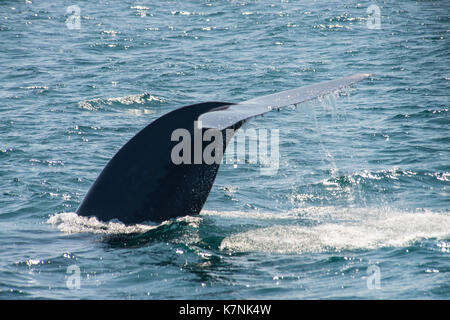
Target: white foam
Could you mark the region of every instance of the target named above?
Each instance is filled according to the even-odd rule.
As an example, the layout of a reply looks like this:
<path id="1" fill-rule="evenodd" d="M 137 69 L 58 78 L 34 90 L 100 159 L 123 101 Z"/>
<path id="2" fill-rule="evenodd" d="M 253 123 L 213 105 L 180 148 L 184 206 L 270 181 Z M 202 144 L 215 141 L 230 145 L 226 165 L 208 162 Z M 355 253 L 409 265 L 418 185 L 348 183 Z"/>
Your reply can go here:
<path id="1" fill-rule="evenodd" d="M 182 217 L 172 220 L 165 221 L 159 224 L 147 225 L 149 224 L 143 224 L 127 225 L 117 220 L 116 221 L 112 220 L 108 222 L 104 222 L 100 221 L 94 217 L 86 217 L 77 215 L 75 212 L 65 212 L 52 215 L 46 222 L 54 226 L 66 234 L 82 233 L 105 234 L 113 235 L 116 234 L 127 234 L 144 233 L 155 228 L 175 222 L 184 222 L 191 227 L 198 228 L 201 217 L 197 216 L 190 216 Z"/>
<path id="2" fill-rule="evenodd" d="M 78 102 L 78 107 L 91 111 L 95 110 L 102 109 L 107 105 L 108 106 L 114 105 L 112 104 L 117 103 L 124 105 L 144 104 L 148 102 L 156 101 L 159 102 L 163 102 L 164 100 L 147 93 L 140 94 L 130 95 L 120 97 L 116 97 L 104 99 L 98 98 L 91 99 Z M 144 109 L 144 111 L 140 110 L 139 115 L 147 113 L 154 113 L 149 109 Z M 129 110 L 124 112 L 130 112 Z"/>
<path id="3" fill-rule="evenodd" d="M 255 211 L 251 212 L 233 211 L 223 211 L 207 210 L 203 210 L 201 213 L 202 216 L 208 216 L 222 218 L 250 219 L 258 220 L 277 219 L 275 220 L 290 219 L 294 218 L 299 215 L 297 212 L 291 211 L 293 212 L 277 213 L 261 212 Z"/>
<path id="4" fill-rule="evenodd" d="M 98 220 L 94 217 L 86 217 L 77 215 L 75 212 L 65 212 L 63 213 L 58 213 L 49 217 L 48 221 L 46 222 L 56 227 L 61 231 L 67 234 L 80 233 L 109 234 L 121 234 L 142 233 L 148 231 L 157 227 L 158 226 L 145 225 L 139 224 L 128 226 L 120 222 L 116 222 L 112 221 L 105 223 Z"/>
<path id="5" fill-rule="evenodd" d="M 319 252 L 364 249 L 373 249 L 383 247 L 393 247 L 406 246 L 418 240 L 431 238 L 444 239 L 450 237 L 450 213 L 419 212 L 411 213 L 389 211 L 379 214 L 375 214 L 369 210 L 348 209 L 344 212 L 338 212 L 338 218 L 352 219 L 345 222 L 328 222 L 313 226 L 303 226 L 281 225 L 255 229 L 225 237 L 220 246 L 220 250 L 229 250 L 235 252 L 261 252 L 288 253 Z M 353 217 L 350 213 L 354 213 Z"/>

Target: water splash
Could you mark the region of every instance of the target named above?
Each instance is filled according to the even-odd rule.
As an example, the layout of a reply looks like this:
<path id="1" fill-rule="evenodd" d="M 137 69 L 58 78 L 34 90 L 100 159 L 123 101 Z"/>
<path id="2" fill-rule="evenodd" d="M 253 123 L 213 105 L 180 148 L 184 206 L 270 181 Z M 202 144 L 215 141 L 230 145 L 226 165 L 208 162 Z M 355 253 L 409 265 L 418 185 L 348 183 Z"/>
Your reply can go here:
<path id="1" fill-rule="evenodd" d="M 338 108 L 337 98 L 342 95 L 347 95 L 349 91 L 348 87 L 344 87 L 344 88 L 337 90 L 313 100 L 301 104 L 300 110 L 302 114 L 306 115 L 313 121 L 319 147 L 322 154 L 322 160 L 330 163 L 331 167 L 330 172 L 331 170 L 332 177 L 337 176 L 339 172 L 336 162 L 332 154 L 324 145 L 322 137 L 326 131 L 319 123 L 318 119 L 319 115 L 322 117 L 331 116 L 331 122 L 336 121 L 341 111 Z"/>
<path id="2" fill-rule="evenodd" d="M 100 221 L 94 217 L 86 217 L 77 215 L 75 212 L 63 212 L 65 213 L 60 213 L 50 216 L 47 223 L 56 227 L 61 231 L 67 234 L 82 233 L 105 234 L 129 234 L 146 232 L 157 227 L 157 226 L 139 224 L 131 226 L 127 226 L 119 221 L 112 221 L 105 223 Z"/>
<path id="3" fill-rule="evenodd" d="M 123 109 L 123 106 L 143 105 L 147 103 L 156 102 L 162 103 L 164 100 L 148 93 L 143 93 L 141 94 L 129 95 L 120 97 L 108 98 L 104 99 L 100 98 L 91 99 L 78 102 L 78 106 L 79 108 L 91 111 L 102 110 L 106 109 L 116 111 L 120 111 L 137 115 L 139 115 L 151 113 L 155 113 L 155 110 L 149 109 L 131 109 L 129 108 Z"/>
<path id="4" fill-rule="evenodd" d="M 64 212 L 55 214 L 49 217 L 47 223 L 57 228 L 65 234 L 86 233 L 96 234 L 113 235 L 141 234 L 174 223 L 180 223 L 196 229 L 198 228 L 201 218 L 197 216 L 187 216 L 165 221 L 159 224 L 157 223 L 147 223 L 143 224 L 127 225 L 117 220 L 112 220 L 107 222 L 103 222 L 94 217 L 90 217 L 80 216 L 74 212 Z"/>

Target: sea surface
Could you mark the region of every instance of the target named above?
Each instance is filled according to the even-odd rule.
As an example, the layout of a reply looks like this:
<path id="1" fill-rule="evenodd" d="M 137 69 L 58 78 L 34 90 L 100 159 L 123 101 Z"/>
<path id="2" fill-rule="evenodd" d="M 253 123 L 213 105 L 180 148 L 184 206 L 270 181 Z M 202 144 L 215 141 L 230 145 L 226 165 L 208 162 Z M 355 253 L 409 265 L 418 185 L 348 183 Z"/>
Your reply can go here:
<path id="1" fill-rule="evenodd" d="M 25 1 L 0 1 L 0 299 L 450 299 L 450 2 L 444 1 L 127 1 Z M 204 101 L 236 102 L 357 73 L 373 73 L 369 79 L 323 98 L 253 119 L 242 130 L 279 132 L 279 159 L 275 173 L 261 174 L 264 163 L 252 160 L 224 162 L 201 214 L 163 222 L 126 226 L 117 221 L 103 223 L 91 218 L 80 218 L 74 213 L 92 183 L 115 152 L 149 122 L 178 107 Z"/>

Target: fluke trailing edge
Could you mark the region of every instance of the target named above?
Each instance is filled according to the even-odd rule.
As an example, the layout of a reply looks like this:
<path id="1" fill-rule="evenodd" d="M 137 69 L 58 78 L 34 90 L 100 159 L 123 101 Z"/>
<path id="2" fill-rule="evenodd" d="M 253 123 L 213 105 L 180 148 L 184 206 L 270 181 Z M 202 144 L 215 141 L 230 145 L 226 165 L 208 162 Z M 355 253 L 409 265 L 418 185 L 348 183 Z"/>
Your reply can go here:
<path id="1" fill-rule="evenodd" d="M 227 129 L 239 129 L 244 122 L 255 116 L 263 114 L 272 110 L 314 99 L 367 78 L 371 74 L 357 74 L 351 76 L 252 99 L 239 103 L 217 102 L 207 102 L 181 107 L 166 114 L 152 122 L 139 132 L 118 151 L 105 167 L 91 187 L 77 210 L 77 214 L 84 216 L 94 216 L 103 221 L 117 219 L 128 224 L 150 221 L 161 221 L 181 216 L 198 214 L 204 205 L 215 179 L 223 153 L 230 138 L 223 132 Z M 174 162 L 171 155 L 178 142 L 173 139 L 173 133 L 180 129 L 194 137 L 189 143 L 194 151 L 190 155 L 183 154 L 193 160 L 180 163 Z M 203 150 L 209 144 L 201 140 L 199 145 L 194 136 L 199 129 L 201 136 L 208 130 L 211 137 L 221 137 L 220 146 L 221 150 L 215 154 L 216 161 L 203 161 L 195 158 L 198 153 L 203 154 Z M 197 128 L 198 123 L 202 124 L 201 129 Z"/>

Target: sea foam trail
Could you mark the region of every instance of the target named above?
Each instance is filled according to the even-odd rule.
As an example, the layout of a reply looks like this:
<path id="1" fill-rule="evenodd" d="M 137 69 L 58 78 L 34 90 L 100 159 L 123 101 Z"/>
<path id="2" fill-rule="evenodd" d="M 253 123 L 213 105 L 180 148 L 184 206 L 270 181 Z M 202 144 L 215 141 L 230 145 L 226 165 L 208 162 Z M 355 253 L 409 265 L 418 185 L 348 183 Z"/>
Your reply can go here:
<path id="1" fill-rule="evenodd" d="M 383 247 L 396 247 L 407 246 L 416 241 L 427 239 L 434 239 L 445 240 L 450 238 L 450 213 L 426 211 L 412 212 L 384 209 L 317 207 L 310 207 L 279 213 L 250 212 L 234 211 L 217 211 L 205 210 L 198 216 L 187 216 L 157 224 L 146 224 L 126 225 L 118 221 L 102 222 L 93 217 L 80 216 L 73 212 L 58 213 L 49 217 L 47 222 L 66 234 L 81 233 L 104 234 L 110 235 L 143 233 L 167 224 L 182 222 L 198 228 L 203 218 L 208 217 L 220 220 L 225 220 L 227 224 L 250 225 L 260 225 L 261 227 L 225 236 L 219 247 L 220 250 L 235 252 L 263 252 L 287 254 L 291 253 L 322 252 L 349 250 L 373 249 Z"/>
<path id="2" fill-rule="evenodd" d="M 127 226 L 120 222 L 112 221 L 105 223 L 98 220 L 94 217 L 86 217 L 77 215 L 75 212 L 66 212 L 62 213 L 58 213 L 49 217 L 48 221 L 46 222 L 56 227 L 61 231 L 67 234 L 80 233 L 107 234 L 123 234 L 142 233 L 148 231 L 157 227 L 158 226 L 135 224 L 137 225 Z"/>
<path id="3" fill-rule="evenodd" d="M 116 221 L 112 220 L 108 222 L 104 222 L 100 221 L 94 217 L 90 217 L 80 216 L 74 212 L 65 212 L 52 215 L 45 221 L 61 231 L 67 234 L 81 233 L 104 234 L 108 235 L 129 234 L 134 234 L 143 233 L 174 222 L 184 222 L 191 226 L 198 227 L 198 222 L 202 219 L 199 217 L 190 216 L 178 218 L 179 219 L 165 221 L 159 224 L 156 223 L 152 224 L 143 224 L 127 225 L 117 220 Z"/>
<path id="4" fill-rule="evenodd" d="M 220 245 L 219 249 L 235 252 L 255 252 L 290 253 L 317 252 L 365 249 L 373 249 L 383 247 L 395 247 L 406 246 L 416 241 L 429 238 L 446 239 L 450 236 L 450 214 L 444 213 L 423 212 L 418 213 L 391 212 L 386 217 L 386 214 L 367 218 L 369 216 L 366 211 L 363 215 L 368 219 L 358 220 L 354 217 L 351 221 L 343 222 L 329 222 L 313 226 L 291 226 L 281 225 L 254 229 L 232 235 L 223 239 Z M 357 213 L 357 209 L 352 210 Z"/>

